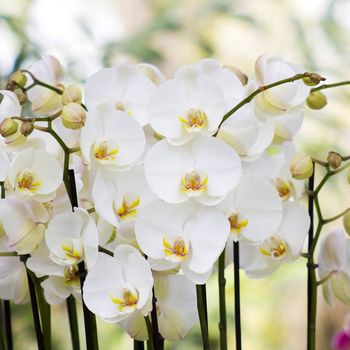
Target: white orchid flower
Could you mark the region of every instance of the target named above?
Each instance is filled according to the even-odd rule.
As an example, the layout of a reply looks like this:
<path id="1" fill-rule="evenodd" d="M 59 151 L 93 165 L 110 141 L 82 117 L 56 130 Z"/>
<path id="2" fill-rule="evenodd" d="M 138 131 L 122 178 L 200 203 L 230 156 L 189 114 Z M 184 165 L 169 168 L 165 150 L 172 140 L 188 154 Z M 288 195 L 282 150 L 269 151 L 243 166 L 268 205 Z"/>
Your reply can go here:
<path id="1" fill-rule="evenodd" d="M 109 104 L 101 104 L 89 111 L 87 121 L 85 126 L 81 131 L 81 135 L 80 144 L 82 153 L 86 161 L 92 165 L 101 169 L 115 170 L 126 169 L 136 162 L 141 156 L 145 146 L 145 136 L 142 128 L 137 121 L 129 117 L 126 112 L 119 111 Z"/>
<path id="2" fill-rule="evenodd" d="M 59 304 L 63 302 L 72 294 L 78 301 L 81 301 L 80 280 L 78 266 L 76 265 L 70 265 L 64 266 L 54 263 L 50 258 L 50 252 L 46 245 L 45 241 L 44 241 L 26 262 L 27 268 L 34 272 L 37 277 L 40 278 L 44 276 L 49 276 L 40 284 L 43 288 L 46 301 L 51 305 Z"/>
<path id="3" fill-rule="evenodd" d="M 150 124 L 155 131 L 161 135 L 167 138 L 170 143 L 177 145 L 181 145 L 193 139 L 194 137 L 202 134 L 207 135 L 211 135 L 215 133 L 221 120 L 227 109 L 224 93 L 214 79 L 207 75 L 202 74 L 198 75 L 195 74 L 191 79 L 175 79 L 167 81 L 158 87 L 150 100 L 148 108 Z"/>
<path id="4" fill-rule="evenodd" d="M 257 112 L 262 118 L 267 118 L 273 116 L 277 116 L 282 115 L 303 104 L 308 96 L 311 88 L 305 84 L 302 80 L 298 80 L 291 83 L 284 84 L 262 92 L 254 99 Z M 257 59 L 255 67 L 256 81 L 259 86 L 265 85 L 284 79 L 289 78 L 299 73 L 304 73 L 303 69 L 293 64 L 284 61 L 276 57 L 271 57 L 263 55 Z"/>
<path id="5" fill-rule="evenodd" d="M 227 106 L 227 110 L 231 108 L 244 98 L 245 92 L 242 84 L 240 80 L 234 72 L 228 68 L 221 65 L 217 60 L 211 59 L 203 59 L 193 64 L 184 66 L 178 69 L 175 75 L 175 79 L 182 79 L 189 82 L 199 75 L 205 75 L 211 77 L 218 85 L 224 94 Z"/>
<path id="6" fill-rule="evenodd" d="M 46 228 L 46 224 L 49 220 L 49 213 L 46 207 L 41 203 L 34 201 L 22 201 L 15 198 L 5 199 L 0 201 L 0 222 L 7 237 L 9 248 L 20 254 L 28 254 L 34 252 L 44 238 Z"/>
<path id="7" fill-rule="evenodd" d="M 172 342 L 182 340 L 186 335 L 189 329 L 197 323 L 198 319 L 196 295 L 195 285 L 183 275 L 166 275 L 157 273 L 154 277 L 154 286 L 155 296 L 157 300 L 157 312 L 159 332 L 164 339 Z M 143 315 L 139 312 L 134 314 L 124 321 L 120 322 L 120 326 L 126 330 L 131 337 L 137 340 L 144 341 L 148 339 L 147 329 L 145 323 Z"/>
<path id="8" fill-rule="evenodd" d="M 57 160 L 49 153 L 40 149 L 28 148 L 16 154 L 16 155 L 11 162 L 7 176 L 8 181 L 11 188 L 19 198 L 29 199 L 33 199 L 38 201 L 45 202 L 53 199 L 58 188 L 61 184 L 63 171 L 61 166 Z"/>
<path id="9" fill-rule="evenodd" d="M 172 146 L 165 140 L 160 141 L 151 148 L 147 154 L 144 162 L 146 179 L 149 186 L 154 193 L 160 198 L 169 203 L 178 203 L 193 198 L 197 201 L 207 205 L 213 205 L 219 203 L 239 182 L 241 175 L 241 162 L 238 154 L 221 140 L 206 136 L 201 136 L 186 144 L 181 146 Z"/>
<path id="10" fill-rule="evenodd" d="M 124 172 L 109 174 L 98 172 L 96 176 L 92 190 L 92 195 L 96 211 L 101 217 L 109 223 L 117 228 L 117 234 L 128 240 L 134 239 L 134 233 L 133 224 L 138 214 L 140 208 L 155 198 L 148 186 L 145 179 L 144 170 L 142 165 L 136 165 L 131 169 Z"/>
<path id="11" fill-rule="evenodd" d="M 260 242 L 268 238 L 272 232 L 276 232 L 280 225 L 282 218 L 282 202 L 276 189 L 269 180 L 263 177 L 253 176 L 243 176 L 237 188 L 228 195 L 223 202 L 218 205 L 218 208 L 222 210 L 228 218 L 230 223 L 230 238 L 236 241 L 242 239 L 251 242 Z"/>
<path id="12" fill-rule="evenodd" d="M 276 117 L 272 119 L 275 129 L 274 138 L 279 142 L 289 141 L 293 141 L 294 137 L 300 129 L 302 125 L 303 119 L 303 109 L 296 109 L 295 111 L 289 112 L 281 116 Z"/>
<path id="13" fill-rule="evenodd" d="M 256 278 L 263 277 L 272 273 L 280 267 L 282 263 L 295 261 L 299 256 L 308 232 L 310 224 L 310 219 L 306 210 L 303 205 L 295 202 L 283 202 L 283 216 L 281 224 L 276 232 L 272 232 L 267 228 L 271 235 L 263 241 L 256 244 L 249 244 L 242 241 L 240 244 L 240 267 L 245 271 L 247 276 L 251 278 Z"/>
<path id="14" fill-rule="evenodd" d="M 333 295 L 342 302 L 349 305 L 350 303 L 350 239 L 346 238 L 341 230 L 337 230 L 325 236 L 321 242 L 318 260 L 319 270 L 318 270 L 320 279 L 329 277 L 327 281 L 322 285 L 324 297 L 328 303 L 332 303 Z"/>
<path id="15" fill-rule="evenodd" d="M 126 245 L 121 245 L 116 248 L 113 257 L 99 252 L 97 261 L 93 268 L 88 272 L 84 285 L 83 292 L 83 298 L 85 303 L 89 310 L 97 315 L 107 322 L 114 323 L 122 321 L 132 316 L 135 312 L 140 311 L 145 317 L 152 308 L 152 299 L 153 277 L 149 264 L 136 248 Z"/>
<path id="16" fill-rule="evenodd" d="M 45 87 L 37 85 L 27 91 L 28 98 L 32 103 L 32 109 L 34 113 L 52 115 L 58 112 L 62 107 L 62 99 L 61 95 Z M 60 88 L 64 73 L 61 64 L 56 57 L 49 55 L 44 55 L 41 59 L 32 64 L 28 69 L 34 76 L 37 79 L 55 87 Z M 33 81 L 28 73 L 27 75 L 28 79 L 27 87 L 33 82 Z"/>
<path id="17" fill-rule="evenodd" d="M 106 103 L 110 104 L 115 110 L 125 111 L 128 115 L 133 117 L 139 122 L 141 126 L 148 124 L 147 106 L 150 98 L 156 88 L 155 83 L 139 71 L 148 68 L 143 66 L 134 66 L 127 63 L 120 63 L 112 68 L 105 68 L 97 72 L 87 79 L 84 90 L 86 104 L 89 110 L 95 108 L 98 104 Z M 155 68 L 151 72 L 156 75 L 155 78 L 160 79 L 161 75 L 156 74 Z"/>
<path id="18" fill-rule="evenodd" d="M 215 208 L 211 207 L 202 206 L 192 201 L 176 205 L 164 203 L 160 200 L 156 200 L 147 205 L 141 210 L 135 224 L 135 232 L 137 242 L 144 253 L 156 262 L 151 266 L 155 270 L 164 270 L 171 269 L 177 266 L 181 266 L 184 274 L 192 281 L 200 284 L 205 283 L 210 276 L 213 264 L 217 259 L 224 248 L 230 231 L 230 226 L 226 216 L 221 212 Z"/>
<path id="19" fill-rule="evenodd" d="M 24 265 L 18 257 L 0 257 L 0 299 L 8 300 L 12 300 L 16 304 L 23 304 L 28 302 L 29 298 L 26 269 Z M 8 246 L 4 240 L 0 240 L 0 252 L 7 252 L 12 251 Z"/>
<path id="20" fill-rule="evenodd" d="M 248 106 L 239 110 L 222 124 L 218 133 L 218 137 L 225 141 L 229 145 L 235 149 L 242 157 L 247 157 L 254 158 L 263 153 L 272 142 L 274 134 L 274 126 L 272 122 L 268 120 L 269 121 L 262 122 L 257 119 L 254 112 L 249 105 Z"/>
<path id="21" fill-rule="evenodd" d="M 10 165 L 10 161 L 8 156 L 7 153 L 0 149 L 0 182 L 4 182 L 6 178 L 6 175 Z"/>
<path id="22" fill-rule="evenodd" d="M 92 267 L 96 261 L 98 252 L 98 232 L 95 223 L 84 209 L 79 208 L 75 208 L 73 212 L 61 213 L 55 216 L 49 223 L 45 235 L 46 244 L 50 251 L 50 258 L 56 263 L 60 265 L 67 266 L 75 265 L 84 260 L 88 270 Z"/>

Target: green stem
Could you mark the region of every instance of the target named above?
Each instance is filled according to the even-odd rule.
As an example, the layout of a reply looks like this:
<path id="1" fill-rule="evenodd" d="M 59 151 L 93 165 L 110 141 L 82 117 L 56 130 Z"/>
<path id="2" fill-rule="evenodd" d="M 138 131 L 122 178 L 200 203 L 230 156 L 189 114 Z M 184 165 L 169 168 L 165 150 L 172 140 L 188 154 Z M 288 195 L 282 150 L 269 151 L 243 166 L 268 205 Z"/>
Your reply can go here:
<path id="1" fill-rule="evenodd" d="M 21 72 L 29 74 L 33 81 L 33 85 L 32 83 L 31 86 L 24 90 L 28 90 L 30 88 L 34 87 L 35 85 L 39 85 L 44 87 L 55 92 L 60 95 L 64 94 L 63 93 L 63 90 L 48 84 L 38 79 L 28 70 L 21 70 Z"/>
<path id="2" fill-rule="evenodd" d="M 46 301 L 44 298 L 43 291 L 41 285 L 39 284 L 34 283 L 38 304 L 41 321 L 41 325 L 44 343 L 47 350 L 51 349 L 51 311 L 50 306 Z"/>
<path id="3" fill-rule="evenodd" d="M 331 84 L 324 84 L 311 89 L 311 93 L 312 92 L 318 91 L 331 88 L 338 87 L 350 84 L 350 81 L 341 81 L 343 82 L 339 82 Z"/>
<path id="4" fill-rule="evenodd" d="M 148 335 L 147 350 L 153 350 L 155 349 L 154 345 L 153 334 L 153 330 L 151 322 L 148 316 L 145 316 L 145 319 Z"/>
<path id="5" fill-rule="evenodd" d="M 136 350 L 144 350 L 144 342 L 142 341 L 134 340 L 133 345 L 133 349 Z"/>
<path id="6" fill-rule="evenodd" d="M 80 350 L 80 342 L 79 335 L 78 320 L 77 316 L 76 303 L 74 298 L 71 294 L 66 302 L 69 320 L 70 332 L 71 333 L 72 349 L 76 350 Z"/>
<path id="7" fill-rule="evenodd" d="M 340 213 L 334 216 L 327 219 L 323 219 L 323 224 L 327 224 L 336 220 L 342 217 L 350 211 L 350 208 L 348 208 L 346 209 Z"/>
<path id="8" fill-rule="evenodd" d="M 203 350 L 210 350 L 209 340 L 208 327 L 206 311 L 206 306 L 204 302 L 204 297 L 202 285 L 196 285 L 197 303 L 197 307 L 199 318 L 201 331 L 203 346 Z"/>
<path id="9" fill-rule="evenodd" d="M 254 97 L 263 92 L 274 87 L 288 83 L 291 83 L 295 81 L 300 80 L 307 77 L 310 77 L 312 73 L 311 73 L 306 72 L 301 74 L 297 74 L 289 78 L 283 79 L 267 85 L 263 86 L 261 86 L 241 101 L 223 116 L 221 123 L 219 124 L 218 131 L 224 122 L 224 121 L 228 119 L 228 118 L 242 107 L 252 101 Z"/>
<path id="10" fill-rule="evenodd" d="M 19 255 L 15 252 L 0 252 L 0 257 L 6 257 L 13 256 L 17 256 Z"/>
<path id="11" fill-rule="evenodd" d="M 220 336 L 220 350 L 227 350 L 227 327 L 226 304 L 226 295 L 225 288 L 226 284 L 225 273 L 225 248 L 219 257 L 218 276 L 219 296 L 220 318 L 219 328 Z"/>

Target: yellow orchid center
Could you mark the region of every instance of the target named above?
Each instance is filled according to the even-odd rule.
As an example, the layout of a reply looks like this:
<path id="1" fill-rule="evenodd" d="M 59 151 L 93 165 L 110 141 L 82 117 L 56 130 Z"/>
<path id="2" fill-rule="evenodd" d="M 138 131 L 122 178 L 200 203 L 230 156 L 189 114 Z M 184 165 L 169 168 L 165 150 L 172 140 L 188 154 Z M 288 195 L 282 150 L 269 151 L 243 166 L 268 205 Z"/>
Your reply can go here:
<path id="1" fill-rule="evenodd" d="M 78 266 L 76 265 L 70 265 L 72 266 L 67 266 L 64 271 L 64 274 L 65 284 L 72 286 L 79 286 L 80 282 Z"/>
<path id="2" fill-rule="evenodd" d="M 287 246 L 283 239 L 277 236 L 272 236 L 264 241 L 264 242 L 260 244 L 260 252 L 264 255 L 270 257 L 274 259 L 282 259 L 287 252 Z"/>
<path id="3" fill-rule="evenodd" d="M 234 213 L 230 215 L 228 219 L 230 223 L 230 229 L 231 233 L 241 233 L 242 228 L 245 228 L 248 224 L 248 220 L 243 217 L 243 216 L 236 213 Z"/>
<path id="4" fill-rule="evenodd" d="M 182 177 L 182 186 L 183 192 L 190 196 L 197 196 L 199 195 L 207 189 L 206 185 L 208 180 L 208 176 L 201 175 L 198 171 L 194 170 L 192 170 L 188 172 Z"/>
<path id="5" fill-rule="evenodd" d="M 127 195 L 123 195 L 122 200 L 120 205 L 118 206 L 115 205 L 115 209 L 116 213 L 119 217 L 121 220 L 130 221 L 134 220 L 137 214 L 137 210 L 140 203 L 140 198 L 138 195 L 134 194 L 125 194 Z"/>
<path id="6" fill-rule="evenodd" d="M 109 163 L 114 162 L 119 151 L 119 150 L 118 146 L 113 143 L 106 140 L 103 140 L 96 144 L 94 148 L 94 152 L 95 158 L 99 161 L 103 163 Z"/>
<path id="7" fill-rule="evenodd" d="M 83 254 L 83 247 L 80 240 L 76 239 L 67 239 L 62 243 L 61 247 L 65 254 L 65 257 L 66 261 L 73 264 L 76 263 L 82 258 Z"/>
<path id="8" fill-rule="evenodd" d="M 186 131 L 191 132 L 199 132 L 207 123 L 207 118 L 206 114 L 202 111 L 198 109 L 190 109 L 185 117 L 180 116 L 179 119 Z"/>
<path id="9" fill-rule="evenodd" d="M 280 178 L 277 178 L 275 185 L 279 194 L 280 198 L 284 200 L 287 200 L 292 196 L 293 188 L 291 183 L 284 180 Z"/>
<path id="10" fill-rule="evenodd" d="M 41 185 L 41 182 L 35 177 L 34 173 L 30 170 L 24 170 L 18 174 L 16 180 L 16 189 L 31 195 L 34 195 L 38 190 Z"/>
<path id="11" fill-rule="evenodd" d="M 122 288 L 119 296 L 115 296 L 111 295 L 111 299 L 113 303 L 117 305 L 119 311 L 125 311 L 123 312 L 131 311 L 135 309 L 136 309 L 139 298 L 139 294 L 137 290 L 133 288 Z"/>
<path id="12" fill-rule="evenodd" d="M 169 239 L 165 237 L 163 239 L 163 244 L 164 250 L 166 257 L 170 258 L 170 260 L 177 261 L 181 261 L 185 259 L 186 259 L 188 252 L 188 247 L 185 240 L 181 237 L 177 237 L 174 239 Z"/>
<path id="13" fill-rule="evenodd" d="M 117 102 L 116 102 L 115 106 L 116 110 L 128 112 L 126 113 L 130 116 L 132 115 L 132 111 L 131 110 L 127 110 L 125 104 L 123 102 L 119 101 Z"/>

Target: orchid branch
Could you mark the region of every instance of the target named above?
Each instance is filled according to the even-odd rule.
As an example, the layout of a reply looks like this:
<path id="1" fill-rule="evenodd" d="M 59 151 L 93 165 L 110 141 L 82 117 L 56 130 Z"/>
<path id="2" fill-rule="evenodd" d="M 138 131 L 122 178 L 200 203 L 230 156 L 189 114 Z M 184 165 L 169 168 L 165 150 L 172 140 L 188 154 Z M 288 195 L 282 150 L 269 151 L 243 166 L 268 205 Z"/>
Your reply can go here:
<path id="1" fill-rule="evenodd" d="M 227 327 L 226 304 L 226 297 L 225 288 L 226 284 L 225 273 L 225 248 L 219 258 L 218 275 L 219 297 L 220 319 L 219 327 L 220 335 L 220 350 L 227 350 Z"/>

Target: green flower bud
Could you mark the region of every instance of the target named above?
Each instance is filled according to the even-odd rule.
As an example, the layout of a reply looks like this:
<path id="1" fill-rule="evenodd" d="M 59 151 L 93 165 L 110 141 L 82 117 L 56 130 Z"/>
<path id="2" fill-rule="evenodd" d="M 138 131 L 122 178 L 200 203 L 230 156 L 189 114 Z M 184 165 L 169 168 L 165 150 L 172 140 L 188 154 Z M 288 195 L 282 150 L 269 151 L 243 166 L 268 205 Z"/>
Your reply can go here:
<path id="1" fill-rule="evenodd" d="M 65 105 L 69 103 L 76 103 L 80 104 L 82 101 L 82 92 L 80 88 L 78 86 L 74 85 L 69 85 L 71 86 L 66 87 L 63 92 L 62 99 L 63 104 Z"/>
<path id="2" fill-rule="evenodd" d="M 26 93 L 21 89 L 15 89 L 13 92 L 15 93 L 21 105 L 24 105 L 27 101 L 28 99 Z"/>
<path id="3" fill-rule="evenodd" d="M 308 178 L 312 176 L 313 172 L 313 163 L 311 157 L 301 154 L 296 154 L 292 159 L 290 163 L 290 170 L 292 177 L 299 180 L 303 180 Z"/>
<path id="4" fill-rule="evenodd" d="M 329 164 L 332 169 L 336 169 L 340 167 L 342 163 L 342 158 L 338 153 L 334 152 L 329 152 L 327 159 L 328 164 Z"/>
<path id="5" fill-rule="evenodd" d="M 320 91 L 316 91 L 310 93 L 306 101 L 308 107 L 312 109 L 317 110 L 321 109 L 327 105 L 327 97 Z"/>
<path id="6" fill-rule="evenodd" d="M 0 132 L 1 136 L 5 138 L 14 135 L 18 130 L 18 125 L 17 121 L 10 118 L 6 118 L 1 122 L 0 127 Z"/>
<path id="7" fill-rule="evenodd" d="M 8 83 L 16 86 L 22 88 L 26 85 L 27 81 L 27 78 L 25 74 L 20 71 L 15 71 L 9 78 Z"/>
<path id="8" fill-rule="evenodd" d="M 21 126 L 20 131 L 23 136 L 28 136 L 33 132 L 34 128 L 34 123 L 31 121 L 24 121 Z"/>
<path id="9" fill-rule="evenodd" d="M 67 128 L 75 130 L 82 128 L 85 124 L 86 118 L 86 112 L 83 107 L 79 104 L 75 103 L 69 103 L 63 107 L 61 116 L 63 125 Z"/>
<path id="10" fill-rule="evenodd" d="M 350 235 L 350 212 L 347 212 L 343 217 L 343 225 L 345 230 L 348 235 Z"/>
<path id="11" fill-rule="evenodd" d="M 319 84 L 320 82 L 326 80 L 322 76 L 317 73 L 310 73 L 307 77 L 303 78 L 304 83 L 309 86 L 314 86 Z"/>

